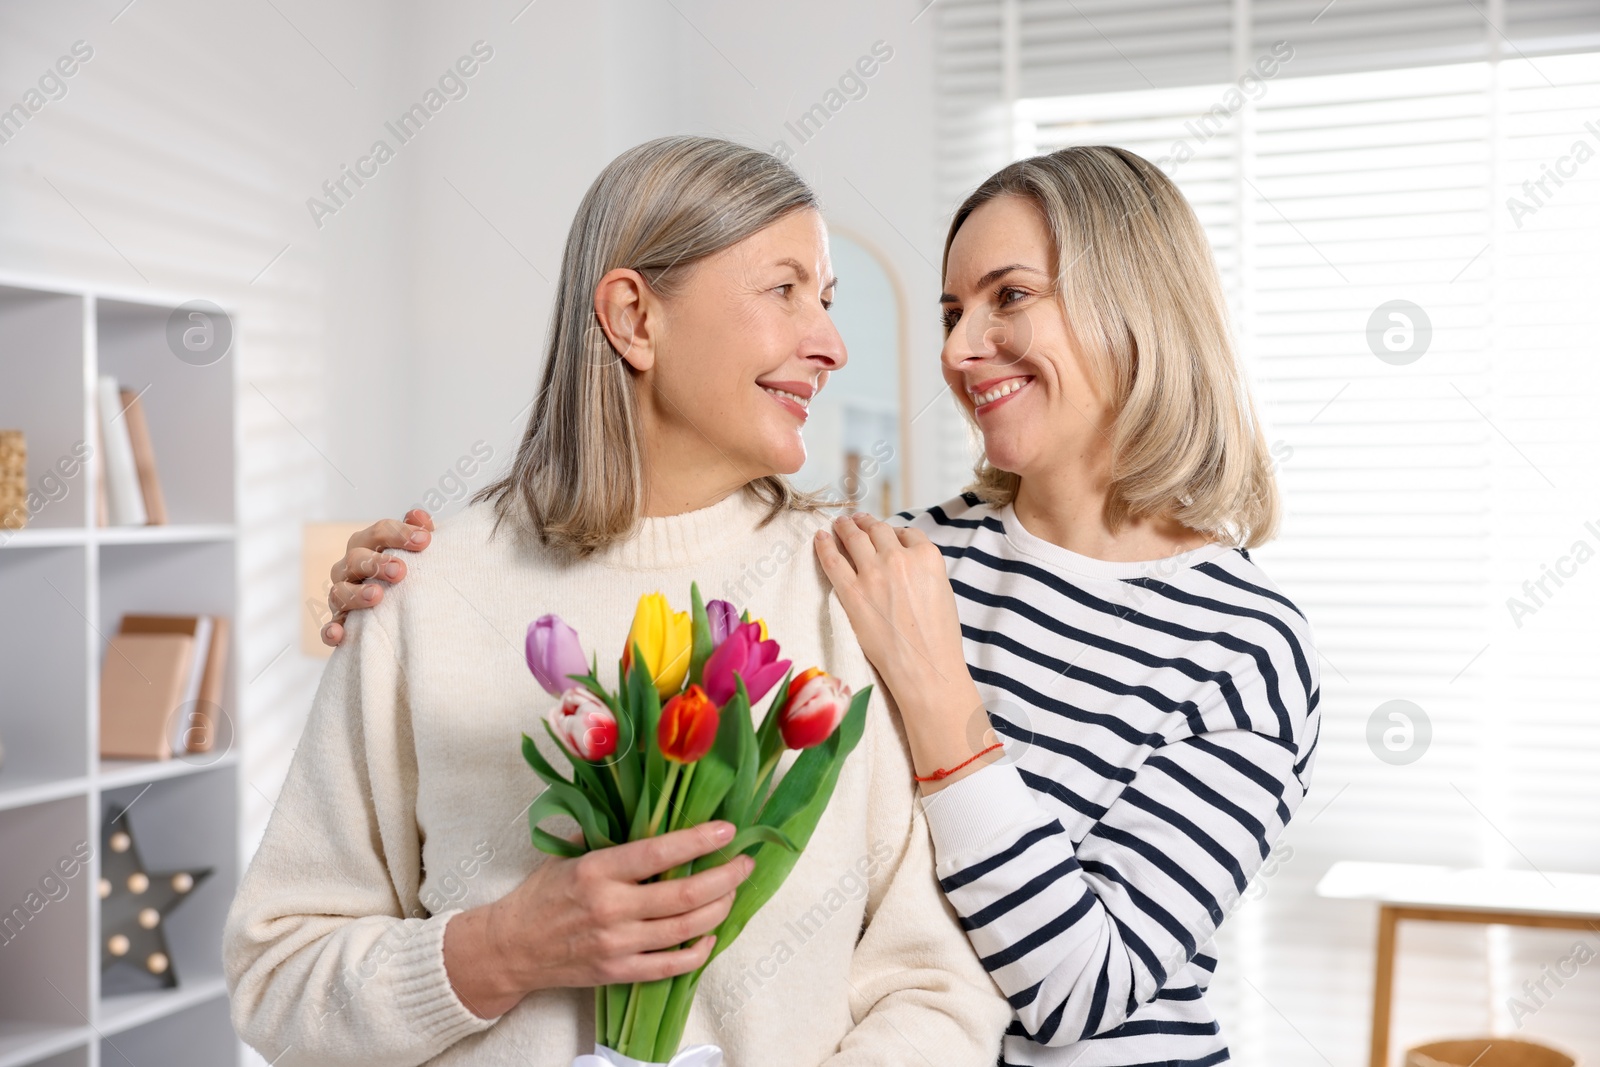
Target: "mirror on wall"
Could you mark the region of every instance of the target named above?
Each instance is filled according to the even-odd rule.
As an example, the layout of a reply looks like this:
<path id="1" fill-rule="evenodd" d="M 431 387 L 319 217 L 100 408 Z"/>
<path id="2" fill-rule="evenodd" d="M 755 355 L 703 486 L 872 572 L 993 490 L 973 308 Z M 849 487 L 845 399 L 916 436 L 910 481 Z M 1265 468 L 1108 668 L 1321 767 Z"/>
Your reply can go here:
<path id="1" fill-rule="evenodd" d="M 804 433 L 808 459 L 793 481 L 803 489 L 822 492 L 842 504 L 883 517 L 907 507 L 901 432 L 901 399 L 905 340 L 900 290 L 877 255 L 856 239 L 835 229 L 830 234 L 830 249 L 835 274 L 839 281 L 831 314 L 850 354 L 847 366 L 833 376 L 811 405 Z"/>

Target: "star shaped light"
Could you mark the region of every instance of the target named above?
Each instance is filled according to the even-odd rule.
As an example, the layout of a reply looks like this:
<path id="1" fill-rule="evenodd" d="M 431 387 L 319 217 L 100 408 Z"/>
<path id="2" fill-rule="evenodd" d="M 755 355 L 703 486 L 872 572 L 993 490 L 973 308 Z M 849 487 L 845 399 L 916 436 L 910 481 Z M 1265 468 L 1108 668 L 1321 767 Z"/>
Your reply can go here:
<path id="1" fill-rule="evenodd" d="M 122 807 L 111 807 L 102 825 L 101 873 L 98 890 L 101 901 L 101 962 L 103 990 L 106 994 L 176 987 L 177 981 L 161 922 L 212 872 L 210 868 L 157 873 L 147 872 L 140 858 Z"/>

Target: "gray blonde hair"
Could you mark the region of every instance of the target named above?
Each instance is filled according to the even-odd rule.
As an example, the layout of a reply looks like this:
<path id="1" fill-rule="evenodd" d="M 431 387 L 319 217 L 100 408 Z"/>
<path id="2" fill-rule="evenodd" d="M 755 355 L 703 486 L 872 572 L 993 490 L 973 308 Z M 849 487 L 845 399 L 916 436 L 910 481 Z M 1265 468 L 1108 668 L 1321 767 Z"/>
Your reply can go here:
<path id="1" fill-rule="evenodd" d="M 670 298 L 698 260 L 731 246 L 797 210 L 820 208 L 814 192 L 791 168 L 768 153 L 714 138 L 674 135 L 630 148 L 607 165 L 585 194 L 569 232 L 563 256 L 542 377 L 525 434 L 508 475 L 479 492 L 474 500 L 494 502 L 498 523 L 508 520 L 545 544 L 583 557 L 630 535 L 642 513 L 646 472 L 632 369 L 608 341 L 594 310 L 594 290 L 609 270 L 628 267 L 639 272 L 653 291 Z M 785 509 L 814 510 L 821 505 L 777 474 L 755 479 L 743 488 L 771 507 L 763 525 Z"/>
<path id="2" fill-rule="evenodd" d="M 955 212 L 944 247 L 944 271 L 956 233 L 978 206 L 1002 196 L 1023 197 L 1039 207 L 1052 238 L 1058 297 L 1070 335 L 1091 365 L 1113 408 L 1111 485 L 1104 519 L 1114 531 L 1132 518 L 1170 516 L 1186 526 L 1238 547 L 1254 547 L 1273 538 L 1280 520 L 1280 503 L 1267 445 L 1231 336 L 1225 300 L 1205 232 L 1181 192 L 1160 169 L 1131 151 L 1109 146 L 1076 146 L 1010 164 L 983 182 Z M 968 489 L 991 505 L 1013 502 L 1021 479 L 982 460 Z"/>

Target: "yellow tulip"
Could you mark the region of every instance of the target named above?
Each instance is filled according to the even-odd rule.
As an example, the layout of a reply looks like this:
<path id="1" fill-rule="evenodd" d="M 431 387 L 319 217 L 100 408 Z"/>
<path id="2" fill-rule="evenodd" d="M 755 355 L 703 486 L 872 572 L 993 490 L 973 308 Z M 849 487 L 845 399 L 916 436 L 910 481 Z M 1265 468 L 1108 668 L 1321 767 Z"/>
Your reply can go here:
<path id="1" fill-rule="evenodd" d="M 630 669 L 632 662 L 632 650 L 636 644 L 663 700 L 678 692 L 687 674 L 692 648 L 692 626 L 689 612 L 673 612 L 665 596 L 657 592 L 644 595 L 639 600 L 623 656 L 624 669 Z"/>

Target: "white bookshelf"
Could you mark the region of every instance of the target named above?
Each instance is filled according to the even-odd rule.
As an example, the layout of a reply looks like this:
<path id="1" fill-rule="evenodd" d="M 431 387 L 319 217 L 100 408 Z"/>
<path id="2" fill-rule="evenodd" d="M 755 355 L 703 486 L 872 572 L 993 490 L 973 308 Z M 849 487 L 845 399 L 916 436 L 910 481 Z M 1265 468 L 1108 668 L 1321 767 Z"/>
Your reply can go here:
<path id="1" fill-rule="evenodd" d="M 0 531 L 0 818 L 0 924 L 81 841 L 95 853 L 62 896 L 0 935 L 0 1067 L 115 1067 L 124 1063 L 203 1067 L 240 1063 L 241 1047 L 229 1024 L 220 957 L 222 924 L 239 877 L 239 777 L 233 730 L 240 695 L 235 656 L 231 654 L 222 717 L 213 753 L 151 763 L 98 757 L 98 677 L 106 640 L 124 612 L 219 613 L 238 621 L 235 380 L 238 332 L 228 356 L 206 367 L 182 361 L 167 347 L 166 319 L 183 298 L 165 299 L 0 278 L 0 427 L 26 431 L 30 487 L 81 441 L 97 448 L 93 382 L 104 372 L 141 391 L 172 525 L 126 529 L 96 526 L 96 455 L 19 531 Z M 179 985 L 171 991 L 103 997 L 100 987 L 99 858 L 102 817 L 110 804 L 132 805 L 127 816 L 145 863 L 152 870 L 209 867 L 214 871 L 163 923 Z"/>

